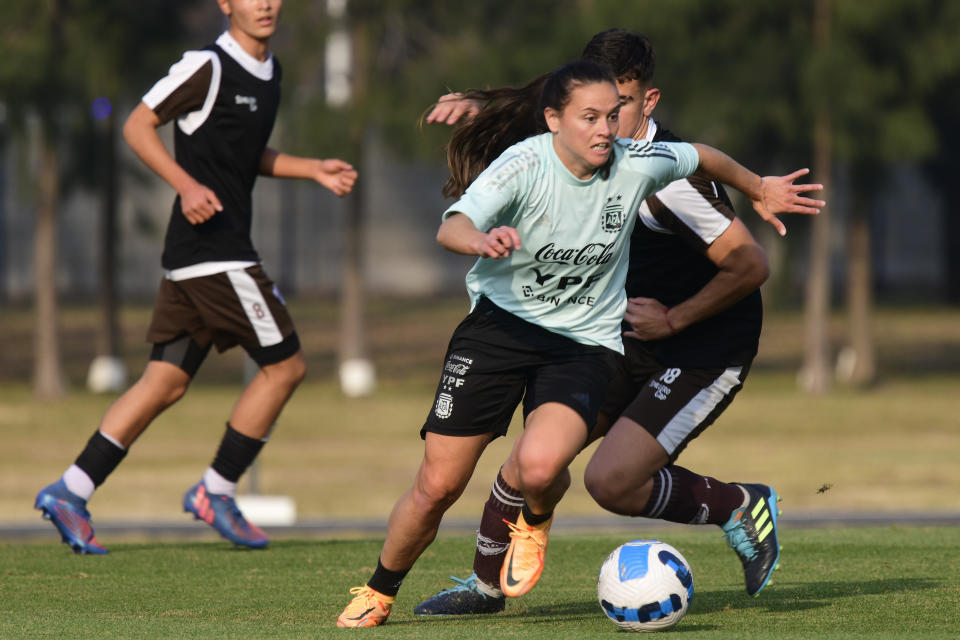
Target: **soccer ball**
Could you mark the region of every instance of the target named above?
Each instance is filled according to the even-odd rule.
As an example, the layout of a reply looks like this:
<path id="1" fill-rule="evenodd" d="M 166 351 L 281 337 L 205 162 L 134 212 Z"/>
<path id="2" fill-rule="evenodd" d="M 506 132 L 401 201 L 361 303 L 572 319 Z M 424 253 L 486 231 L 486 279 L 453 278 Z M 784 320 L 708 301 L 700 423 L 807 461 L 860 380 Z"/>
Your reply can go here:
<path id="1" fill-rule="evenodd" d="M 623 629 L 634 631 L 650 631 L 663 630 L 676 624 L 687 612 L 694 590 L 692 574 L 689 565 L 679 551 L 670 545 L 660 541 L 650 539 L 627 542 L 613 551 L 602 564 L 598 579 L 598 599 L 603 610 L 610 620 Z"/>

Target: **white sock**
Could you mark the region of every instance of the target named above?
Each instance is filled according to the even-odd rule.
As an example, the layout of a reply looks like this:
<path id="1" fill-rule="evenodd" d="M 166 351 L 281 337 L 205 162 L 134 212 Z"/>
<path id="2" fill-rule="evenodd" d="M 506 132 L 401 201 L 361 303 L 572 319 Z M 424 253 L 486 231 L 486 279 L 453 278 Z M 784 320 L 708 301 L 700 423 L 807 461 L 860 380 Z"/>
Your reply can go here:
<path id="1" fill-rule="evenodd" d="M 213 494 L 228 495 L 235 498 L 236 493 L 237 483 L 226 479 L 210 466 L 205 472 L 203 476 L 203 481 L 206 486 L 208 492 Z"/>
<path id="2" fill-rule="evenodd" d="M 488 585 L 484 582 L 478 578 L 476 582 L 477 589 L 489 597 L 496 598 L 503 598 L 504 595 L 501 589 Z"/>
<path id="3" fill-rule="evenodd" d="M 67 488 L 70 492 L 87 501 L 91 498 L 96 488 L 93 481 L 88 474 L 75 464 L 72 464 L 64 473 L 62 478 Z"/>

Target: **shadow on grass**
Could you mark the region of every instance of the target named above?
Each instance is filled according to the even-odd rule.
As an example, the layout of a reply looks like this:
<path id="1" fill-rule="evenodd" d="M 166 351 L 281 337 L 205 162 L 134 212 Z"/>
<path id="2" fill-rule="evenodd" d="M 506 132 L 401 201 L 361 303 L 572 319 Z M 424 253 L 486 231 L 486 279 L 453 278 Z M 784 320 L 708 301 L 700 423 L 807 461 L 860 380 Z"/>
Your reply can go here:
<path id="1" fill-rule="evenodd" d="M 769 611 L 786 612 L 813 609 L 834 604 L 837 599 L 905 592 L 913 592 L 934 588 L 939 585 L 935 580 L 914 578 L 892 578 L 866 581 L 831 581 L 812 583 L 778 584 L 769 590 L 765 590 L 758 598 L 752 598 L 738 590 L 699 592 L 695 593 L 691 611 L 695 613 L 709 613 L 730 609 L 749 609 L 762 608 Z"/>

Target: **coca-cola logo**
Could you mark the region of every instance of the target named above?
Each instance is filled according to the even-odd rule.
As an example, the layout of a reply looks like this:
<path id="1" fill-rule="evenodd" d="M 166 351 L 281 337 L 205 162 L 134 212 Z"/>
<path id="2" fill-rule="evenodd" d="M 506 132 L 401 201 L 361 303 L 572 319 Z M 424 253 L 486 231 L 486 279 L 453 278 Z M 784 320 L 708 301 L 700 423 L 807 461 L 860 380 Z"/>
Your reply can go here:
<path id="1" fill-rule="evenodd" d="M 539 249 L 535 254 L 535 258 L 538 262 L 545 263 L 581 265 L 600 265 L 608 263 L 613 257 L 613 248 L 615 244 L 592 243 L 580 248 L 558 248 L 551 242 Z"/>

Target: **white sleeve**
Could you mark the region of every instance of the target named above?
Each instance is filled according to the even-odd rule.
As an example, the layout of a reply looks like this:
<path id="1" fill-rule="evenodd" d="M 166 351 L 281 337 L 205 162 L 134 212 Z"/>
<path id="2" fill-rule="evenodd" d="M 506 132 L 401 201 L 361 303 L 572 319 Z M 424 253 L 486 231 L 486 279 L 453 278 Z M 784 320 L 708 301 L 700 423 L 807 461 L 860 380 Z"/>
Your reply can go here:
<path id="1" fill-rule="evenodd" d="M 219 90 L 221 74 L 221 67 L 219 58 L 213 51 L 186 51 L 181 60 L 170 67 L 168 75 L 161 79 L 143 96 L 142 101 L 159 115 L 162 122 L 166 122 L 171 115 L 176 115 L 179 127 L 188 135 L 192 133 L 204 122 L 211 112 Z M 199 73 L 208 64 L 210 65 L 209 82 L 205 81 L 206 76 Z M 204 77 L 204 82 L 198 82 L 196 78 Z"/>
<path id="2" fill-rule="evenodd" d="M 718 186 L 715 182 L 703 179 L 687 178 L 672 182 L 663 189 L 645 200 L 641 205 L 638 212 L 641 222 L 652 230 L 665 233 L 675 233 L 686 236 L 702 247 L 709 246 L 729 227 L 735 214 L 721 194 Z"/>

